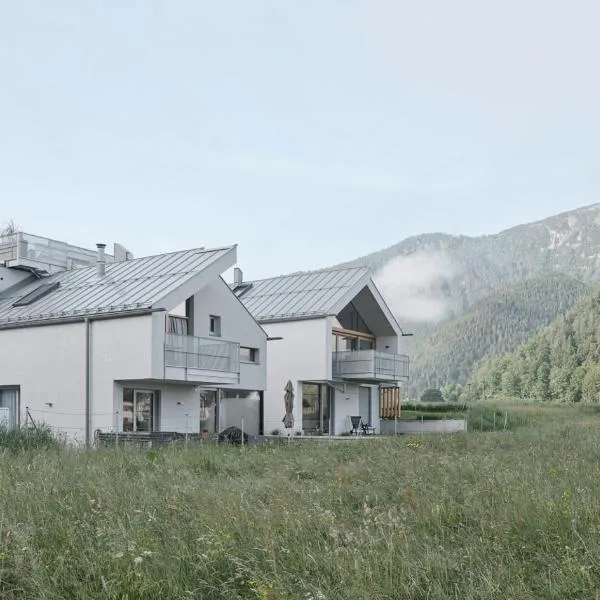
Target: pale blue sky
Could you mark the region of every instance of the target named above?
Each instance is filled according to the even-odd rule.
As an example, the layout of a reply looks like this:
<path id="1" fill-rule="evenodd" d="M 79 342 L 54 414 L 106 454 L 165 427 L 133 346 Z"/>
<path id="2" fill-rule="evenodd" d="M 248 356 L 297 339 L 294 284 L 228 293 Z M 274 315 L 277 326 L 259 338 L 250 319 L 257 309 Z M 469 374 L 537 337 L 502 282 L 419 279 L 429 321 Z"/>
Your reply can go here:
<path id="1" fill-rule="evenodd" d="M 122 242 L 138 255 L 192 247 L 239 243 L 239 260 L 248 278 L 335 264 L 423 232 L 484 234 L 600 200 L 600 35 L 600 4 L 594 0 L 505 0 L 496 3 L 477 0 L 296 0 L 103 0 L 0 0 L 0 219 L 12 217 L 27 231 L 92 247 L 97 241 Z"/>

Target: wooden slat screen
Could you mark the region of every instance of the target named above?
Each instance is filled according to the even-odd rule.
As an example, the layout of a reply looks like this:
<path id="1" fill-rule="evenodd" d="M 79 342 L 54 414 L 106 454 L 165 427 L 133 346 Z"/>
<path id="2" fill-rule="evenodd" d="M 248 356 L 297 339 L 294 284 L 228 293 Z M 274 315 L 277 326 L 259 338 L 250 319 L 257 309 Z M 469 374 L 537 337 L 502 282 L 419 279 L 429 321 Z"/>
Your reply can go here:
<path id="1" fill-rule="evenodd" d="M 400 417 L 400 387 L 380 387 L 380 418 L 388 419 L 392 419 L 396 417 Z"/>

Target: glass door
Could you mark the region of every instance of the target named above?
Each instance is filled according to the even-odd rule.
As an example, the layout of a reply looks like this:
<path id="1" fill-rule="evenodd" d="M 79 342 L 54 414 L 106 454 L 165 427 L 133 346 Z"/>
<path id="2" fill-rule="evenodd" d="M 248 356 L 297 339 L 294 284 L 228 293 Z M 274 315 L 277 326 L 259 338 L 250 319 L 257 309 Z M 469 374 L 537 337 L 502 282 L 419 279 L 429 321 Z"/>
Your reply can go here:
<path id="1" fill-rule="evenodd" d="M 218 431 L 216 419 L 217 395 L 217 390 L 202 390 L 200 393 L 200 432 L 207 431 L 211 433 L 217 431 Z"/>
<path id="2" fill-rule="evenodd" d="M 154 401 L 155 397 L 154 392 L 148 391 L 143 391 L 135 390 L 135 430 L 139 432 L 149 432 L 154 430 Z"/>
<path id="3" fill-rule="evenodd" d="M 371 424 L 372 418 L 372 390 L 370 387 L 362 386 L 359 389 L 359 412 L 362 419 L 365 424 Z"/>
<path id="4" fill-rule="evenodd" d="M 309 434 L 320 434 L 324 433 L 328 434 L 330 430 L 331 408 L 331 399 L 329 386 L 322 384 L 302 383 L 302 427 L 305 432 Z"/>
<path id="5" fill-rule="evenodd" d="M 321 414 L 320 419 L 320 429 L 322 433 L 329 434 L 330 430 L 331 410 L 331 395 L 329 386 L 322 384 L 320 387 L 320 410 Z"/>
<path id="6" fill-rule="evenodd" d="M 123 392 L 122 415 L 124 432 L 149 432 L 158 430 L 157 423 L 158 423 L 157 416 L 158 409 L 157 392 L 150 390 L 135 390 L 127 387 Z"/>

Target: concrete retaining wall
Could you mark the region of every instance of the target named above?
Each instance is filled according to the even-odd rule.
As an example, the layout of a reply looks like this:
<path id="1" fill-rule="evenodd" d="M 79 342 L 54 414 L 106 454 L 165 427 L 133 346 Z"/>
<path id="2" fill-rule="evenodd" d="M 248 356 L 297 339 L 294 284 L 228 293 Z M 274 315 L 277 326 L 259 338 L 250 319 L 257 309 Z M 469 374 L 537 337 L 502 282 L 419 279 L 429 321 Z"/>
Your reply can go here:
<path id="1" fill-rule="evenodd" d="M 431 433 L 447 433 L 467 431 L 467 424 L 466 420 L 462 419 L 422 420 L 413 420 L 409 421 L 397 420 L 396 429 L 394 420 L 388 419 L 382 419 L 380 423 L 380 433 L 386 435 L 400 434 Z"/>

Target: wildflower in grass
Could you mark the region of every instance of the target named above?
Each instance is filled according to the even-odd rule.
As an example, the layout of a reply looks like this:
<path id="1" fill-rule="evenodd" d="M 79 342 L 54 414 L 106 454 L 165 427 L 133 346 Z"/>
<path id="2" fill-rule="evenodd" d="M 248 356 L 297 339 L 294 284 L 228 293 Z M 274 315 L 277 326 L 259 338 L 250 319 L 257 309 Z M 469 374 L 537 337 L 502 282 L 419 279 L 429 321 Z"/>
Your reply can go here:
<path id="1" fill-rule="evenodd" d="M 248 583 L 251 589 L 256 595 L 260 600 L 275 600 L 276 596 L 274 588 L 272 584 L 268 584 L 263 582 L 258 582 L 251 579 Z"/>
<path id="2" fill-rule="evenodd" d="M 7 554 L 6 552 L 0 552 L 0 560 L 2 560 L 6 559 L 8 555 Z"/>
<path id="3" fill-rule="evenodd" d="M 138 556 L 134 558 L 134 563 L 135 565 L 139 565 L 143 562 L 143 558 L 140 556 Z"/>

